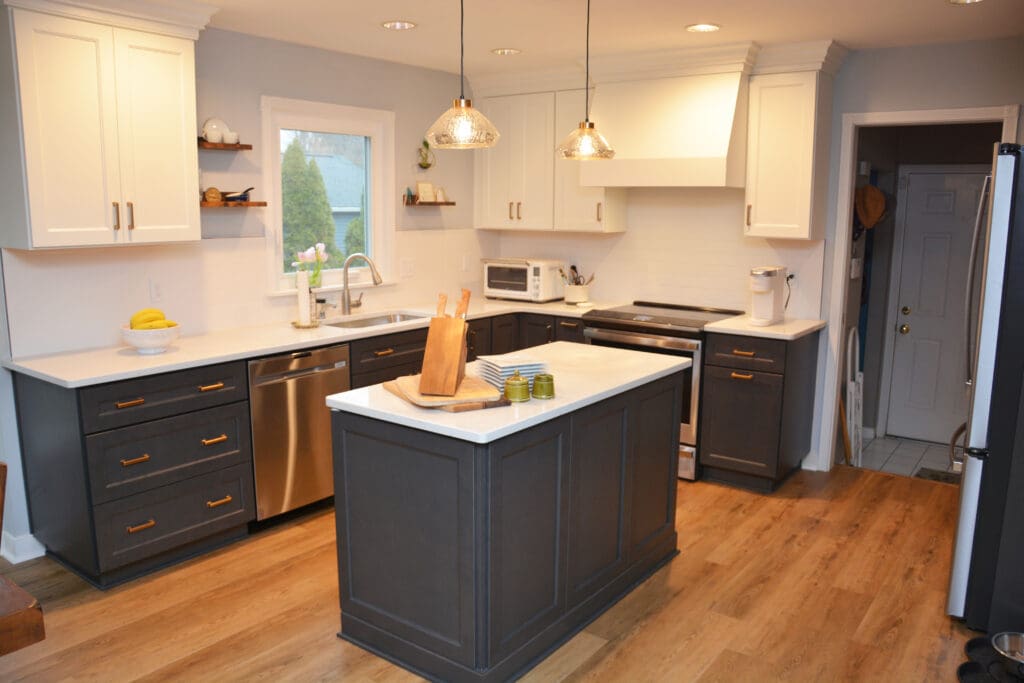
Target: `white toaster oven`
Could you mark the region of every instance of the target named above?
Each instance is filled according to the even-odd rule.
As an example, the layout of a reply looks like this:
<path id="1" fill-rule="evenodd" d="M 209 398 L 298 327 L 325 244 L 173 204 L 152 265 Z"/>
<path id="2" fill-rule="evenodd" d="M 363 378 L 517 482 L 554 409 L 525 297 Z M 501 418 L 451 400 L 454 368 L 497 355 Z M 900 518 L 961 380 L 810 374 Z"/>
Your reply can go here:
<path id="1" fill-rule="evenodd" d="M 561 261 L 549 259 L 515 258 L 483 259 L 484 297 L 537 302 L 544 302 L 562 299 L 564 295 L 564 285 L 560 270 L 564 267 Z"/>

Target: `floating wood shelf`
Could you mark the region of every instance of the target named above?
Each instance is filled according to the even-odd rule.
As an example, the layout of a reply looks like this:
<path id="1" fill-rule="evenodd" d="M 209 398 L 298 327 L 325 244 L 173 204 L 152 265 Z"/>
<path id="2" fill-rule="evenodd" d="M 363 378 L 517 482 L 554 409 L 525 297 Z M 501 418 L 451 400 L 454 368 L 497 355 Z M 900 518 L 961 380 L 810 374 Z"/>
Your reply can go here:
<path id="1" fill-rule="evenodd" d="M 239 151 L 244 150 L 253 150 L 252 144 L 234 143 L 236 144 L 218 143 L 211 143 L 200 137 L 201 138 L 197 138 L 198 146 L 201 149 Z"/>
<path id="2" fill-rule="evenodd" d="M 403 195 L 403 204 L 407 206 L 455 206 L 457 202 L 451 201 L 438 202 L 436 201 L 419 201 L 418 196 L 414 195 L 411 201 L 407 195 Z"/>
<path id="3" fill-rule="evenodd" d="M 200 202 L 200 206 L 206 208 L 224 208 L 247 207 L 267 207 L 267 201 L 235 201 L 209 202 L 204 200 Z"/>

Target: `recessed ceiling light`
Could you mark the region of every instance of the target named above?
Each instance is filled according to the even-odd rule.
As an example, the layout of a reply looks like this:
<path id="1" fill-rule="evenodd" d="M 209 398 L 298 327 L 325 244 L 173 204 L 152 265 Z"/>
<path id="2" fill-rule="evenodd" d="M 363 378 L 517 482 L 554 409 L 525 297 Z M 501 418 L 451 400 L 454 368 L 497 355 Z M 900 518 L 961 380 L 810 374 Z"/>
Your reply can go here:
<path id="1" fill-rule="evenodd" d="M 414 22 L 403 20 L 392 20 L 383 22 L 382 25 L 385 29 L 398 31 L 405 30 L 409 30 L 414 28 L 417 26 Z"/>
<path id="2" fill-rule="evenodd" d="M 961 5 L 966 5 L 975 4 L 983 0 L 949 0 L 950 4 Z"/>
<path id="3" fill-rule="evenodd" d="M 507 47 L 505 48 L 495 48 L 490 51 L 496 55 L 503 56 L 517 55 L 521 53 L 521 50 L 514 48 Z"/>
<path id="4" fill-rule="evenodd" d="M 701 33 L 713 32 L 717 31 L 721 28 L 719 25 L 711 23 L 698 23 L 686 26 L 686 30 L 690 32 Z"/>

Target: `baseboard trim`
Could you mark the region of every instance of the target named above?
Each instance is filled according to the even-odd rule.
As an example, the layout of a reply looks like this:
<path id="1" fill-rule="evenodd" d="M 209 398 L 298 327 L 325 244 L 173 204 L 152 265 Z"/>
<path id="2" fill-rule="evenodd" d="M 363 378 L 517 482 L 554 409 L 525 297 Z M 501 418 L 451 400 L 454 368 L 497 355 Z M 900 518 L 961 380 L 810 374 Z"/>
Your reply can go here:
<path id="1" fill-rule="evenodd" d="M 0 537 L 0 556 L 11 563 L 16 564 L 45 555 L 46 550 L 44 546 L 30 534 L 16 536 L 5 530 Z"/>

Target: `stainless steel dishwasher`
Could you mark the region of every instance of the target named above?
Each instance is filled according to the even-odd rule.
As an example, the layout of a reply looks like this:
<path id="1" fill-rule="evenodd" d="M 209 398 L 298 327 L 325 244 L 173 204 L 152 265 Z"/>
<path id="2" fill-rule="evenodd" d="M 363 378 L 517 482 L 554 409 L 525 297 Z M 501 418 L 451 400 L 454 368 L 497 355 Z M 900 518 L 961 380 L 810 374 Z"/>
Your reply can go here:
<path id="1" fill-rule="evenodd" d="M 252 429 L 253 459 L 258 520 L 262 520 L 333 495 L 333 481 L 330 412 L 325 403 L 325 396 L 350 389 L 349 349 L 346 344 L 291 353 L 248 361 Z"/>

